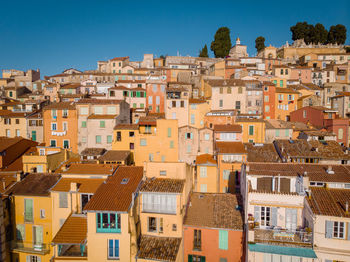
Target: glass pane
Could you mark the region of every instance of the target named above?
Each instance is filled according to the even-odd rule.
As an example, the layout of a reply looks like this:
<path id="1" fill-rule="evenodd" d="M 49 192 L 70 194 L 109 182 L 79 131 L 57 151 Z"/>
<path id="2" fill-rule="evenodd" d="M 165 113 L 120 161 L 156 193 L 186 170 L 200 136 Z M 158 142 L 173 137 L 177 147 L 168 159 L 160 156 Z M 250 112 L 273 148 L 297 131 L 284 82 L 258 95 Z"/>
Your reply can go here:
<path id="1" fill-rule="evenodd" d="M 103 221 L 102 227 L 104 228 L 108 228 L 109 227 L 108 222 L 108 213 L 103 213 L 102 216 L 102 223 Z"/>
<path id="2" fill-rule="evenodd" d="M 111 228 L 115 229 L 116 227 L 116 214 L 110 214 L 110 228 L 113 229 Z"/>

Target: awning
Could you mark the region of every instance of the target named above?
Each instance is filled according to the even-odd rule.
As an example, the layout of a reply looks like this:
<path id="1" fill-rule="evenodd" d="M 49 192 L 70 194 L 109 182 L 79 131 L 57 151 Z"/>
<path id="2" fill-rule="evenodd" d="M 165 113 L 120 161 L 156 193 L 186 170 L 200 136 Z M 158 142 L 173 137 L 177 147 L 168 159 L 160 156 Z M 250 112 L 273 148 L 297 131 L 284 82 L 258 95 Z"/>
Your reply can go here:
<path id="1" fill-rule="evenodd" d="M 316 254 L 313 249 L 309 248 L 305 248 L 289 247 L 284 246 L 270 245 L 260 244 L 256 243 L 258 244 L 248 244 L 249 251 L 252 252 L 257 252 L 274 254 L 285 255 L 300 257 L 311 258 L 317 258 Z"/>

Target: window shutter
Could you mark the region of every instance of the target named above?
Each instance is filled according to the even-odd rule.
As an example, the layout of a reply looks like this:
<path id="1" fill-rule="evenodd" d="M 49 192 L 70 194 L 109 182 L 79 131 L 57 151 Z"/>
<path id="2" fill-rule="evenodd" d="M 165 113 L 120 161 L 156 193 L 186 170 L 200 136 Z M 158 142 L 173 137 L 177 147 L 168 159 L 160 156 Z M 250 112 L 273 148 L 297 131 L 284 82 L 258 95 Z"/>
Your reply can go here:
<path id="1" fill-rule="evenodd" d="M 297 224 L 297 209 L 293 209 L 291 210 L 292 214 L 292 230 L 296 230 Z"/>
<path id="2" fill-rule="evenodd" d="M 280 192 L 289 193 L 290 191 L 290 179 L 286 178 L 280 178 Z"/>
<path id="3" fill-rule="evenodd" d="M 30 259 L 31 261 L 31 256 L 29 255 L 27 255 L 26 258 L 26 262 L 31 262 Z"/>
<path id="4" fill-rule="evenodd" d="M 347 225 L 347 231 L 348 235 L 347 233 L 347 239 L 350 240 L 350 222 L 348 222 Z"/>
<path id="5" fill-rule="evenodd" d="M 205 256 L 202 256 L 201 258 L 201 262 L 205 262 L 206 258 L 205 260 Z"/>
<path id="6" fill-rule="evenodd" d="M 119 257 L 119 240 L 115 240 L 115 248 L 114 246 L 115 250 L 115 255 L 114 253 L 115 257 Z"/>
<path id="7" fill-rule="evenodd" d="M 188 255 L 188 262 L 193 262 L 193 256 L 192 255 Z"/>
<path id="8" fill-rule="evenodd" d="M 260 222 L 260 206 L 254 206 L 254 221 L 256 222 Z"/>
<path id="9" fill-rule="evenodd" d="M 224 230 L 219 230 L 219 249 L 226 250 L 228 249 L 228 231 Z"/>
<path id="10" fill-rule="evenodd" d="M 273 226 L 277 226 L 277 207 L 272 207 L 271 210 L 272 211 L 271 218 L 271 225 Z"/>
<path id="11" fill-rule="evenodd" d="M 332 238 L 333 234 L 333 221 L 326 221 L 326 238 Z"/>

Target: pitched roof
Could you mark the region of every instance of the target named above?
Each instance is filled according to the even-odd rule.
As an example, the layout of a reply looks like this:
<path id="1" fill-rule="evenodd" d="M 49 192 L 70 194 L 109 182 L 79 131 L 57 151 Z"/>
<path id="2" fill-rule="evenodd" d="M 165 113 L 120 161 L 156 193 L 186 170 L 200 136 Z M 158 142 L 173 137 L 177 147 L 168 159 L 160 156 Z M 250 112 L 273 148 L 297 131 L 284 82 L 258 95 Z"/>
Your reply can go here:
<path id="1" fill-rule="evenodd" d="M 147 178 L 146 180 L 141 187 L 140 192 L 159 192 L 178 193 L 182 193 L 185 184 L 185 180 L 180 179 L 160 178 Z"/>
<path id="2" fill-rule="evenodd" d="M 17 179 L 17 178 L 16 174 L 12 173 L 3 173 L 5 174 L 0 174 L 0 193 L 2 194 L 12 186 L 16 183 Z"/>
<path id="3" fill-rule="evenodd" d="M 300 93 L 290 88 L 282 88 L 276 87 L 275 92 L 278 93 L 289 93 L 294 94 L 298 94 Z"/>
<path id="4" fill-rule="evenodd" d="M 11 188 L 7 192 L 7 194 L 19 195 L 38 196 L 46 196 L 50 194 L 50 189 L 56 184 L 60 177 L 60 175 L 54 174 L 45 174 L 33 173 L 28 175 L 22 180 L 23 181 L 18 182 Z"/>
<path id="5" fill-rule="evenodd" d="M 116 167 L 112 165 L 106 164 L 86 164 L 76 163 L 72 163 L 68 169 L 64 171 L 60 172 L 63 174 L 80 174 L 85 175 L 83 174 L 90 175 L 88 174 L 100 175 L 98 174 L 105 175 L 111 175 L 114 171 Z"/>
<path id="6" fill-rule="evenodd" d="M 136 130 L 138 129 L 138 125 L 136 124 L 117 124 L 114 128 L 114 130 Z"/>
<path id="7" fill-rule="evenodd" d="M 350 167 L 346 165 L 334 165 L 312 164 L 290 163 L 249 163 L 249 172 L 247 169 L 247 173 L 251 175 L 276 176 L 280 175 L 283 176 L 296 176 L 301 175 L 309 177 L 309 181 L 318 182 L 350 183 Z M 334 172 L 334 173 L 327 172 L 330 166 Z"/>
<path id="8" fill-rule="evenodd" d="M 109 60 L 111 61 L 123 61 L 129 59 L 129 56 L 125 56 L 127 57 L 116 57 Z"/>
<path id="9" fill-rule="evenodd" d="M 104 154 L 101 156 L 100 156 L 98 160 L 103 162 L 106 161 L 124 161 L 129 157 L 130 153 L 130 151 L 124 150 L 109 150 Z"/>
<path id="10" fill-rule="evenodd" d="M 319 215 L 331 216 L 340 217 L 346 217 L 350 218 L 350 212 L 346 213 L 346 202 L 350 203 L 350 190 L 344 189 L 336 189 L 316 187 L 310 187 L 311 191 L 310 197 L 307 197 L 307 200 L 314 214 Z"/>
<path id="11" fill-rule="evenodd" d="M 244 81 L 237 79 L 211 79 L 206 81 L 209 85 L 213 87 L 228 86 L 243 86 L 245 85 Z"/>
<path id="12" fill-rule="evenodd" d="M 233 124 L 234 125 L 229 124 L 227 125 L 214 125 L 214 131 L 217 132 L 234 132 L 241 133 L 242 131 L 242 129 L 241 125 Z"/>
<path id="13" fill-rule="evenodd" d="M 115 119 L 118 115 L 103 114 L 99 115 L 101 114 L 95 115 L 96 114 L 92 114 L 88 116 L 88 119 Z"/>
<path id="14" fill-rule="evenodd" d="M 192 193 L 189 200 L 187 210 L 184 221 L 184 225 L 205 227 L 216 228 L 223 228 L 230 229 L 243 230 L 243 221 L 242 206 L 241 197 L 237 194 L 203 193 Z M 242 207 L 236 210 L 236 206 Z"/>
<path id="15" fill-rule="evenodd" d="M 216 165 L 217 163 L 216 159 L 214 159 L 214 156 L 209 154 L 201 154 L 203 155 L 198 155 L 196 158 L 196 163 L 197 165 L 208 164 L 212 164 Z"/>
<path id="16" fill-rule="evenodd" d="M 190 98 L 189 101 L 190 104 L 195 104 L 206 103 L 206 100 L 202 99 L 200 99 Z"/>
<path id="17" fill-rule="evenodd" d="M 252 143 L 247 143 L 245 144 L 244 144 L 246 149 L 248 153 L 247 161 L 250 162 L 279 162 L 280 158 L 275 149 L 273 144 L 271 143 L 264 144 Z"/>
<path id="18" fill-rule="evenodd" d="M 106 149 L 104 148 L 86 148 L 79 154 L 84 155 L 90 155 L 97 156 L 101 155 L 106 152 Z"/>
<path id="19" fill-rule="evenodd" d="M 61 227 L 55 236 L 52 241 L 52 243 L 57 244 L 83 244 L 87 237 L 87 219 L 86 215 L 80 214 L 71 214 L 66 220 L 64 224 Z"/>
<path id="20" fill-rule="evenodd" d="M 115 174 L 107 179 L 97 190 L 94 195 L 86 205 L 84 210 L 91 211 L 114 211 L 127 212 L 131 205 L 132 201 L 133 193 L 136 192 L 141 182 L 143 175 L 143 167 L 135 166 L 119 166 Z"/>
<path id="21" fill-rule="evenodd" d="M 99 179 L 85 178 L 87 179 L 79 178 L 61 178 L 57 183 L 51 190 L 52 191 L 69 192 L 71 188 L 71 183 L 77 183 L 78 192 L 81 193 L 94 193 L 97 189 L 105 180 L 106 179 Z"/>
<path id="22" fill-rule="evenodd" d="M 124 100 L 109 99 L 105 99 L 89 98 L 83 98 L 85 99 L 81 99 L 77 102 L 75 103 L 80 104 L 112 104 L 118 104 L 124 101 Z"/>
<path id="23" fill-rule="evenodd" d="M 176 261 L 177 255 L 179 251 L 181 240 L 181 238 L 167 237 L 159 237 L 143 235 L 142 234 L 141 238 L 138 256 L 138 258 L 142 259 L 162 261 Z"/>
<path id="24" fill-rule="evenodd" d="M 228 154 L 233 153 L 231 154 L 247 153 L 243 143 L 241 142 L 216 142 L 216 147 L 218 154 Z"/>
<path id="25" fill-rule="evenodd" d="M 44 112 L 46 110 L 56 109 L 61 110 L 59 109 L 75 110 L 75 106 L 74 102 L 55 102 L 57 103 L 52 103 L 48 105 L 43 108 Z"/>

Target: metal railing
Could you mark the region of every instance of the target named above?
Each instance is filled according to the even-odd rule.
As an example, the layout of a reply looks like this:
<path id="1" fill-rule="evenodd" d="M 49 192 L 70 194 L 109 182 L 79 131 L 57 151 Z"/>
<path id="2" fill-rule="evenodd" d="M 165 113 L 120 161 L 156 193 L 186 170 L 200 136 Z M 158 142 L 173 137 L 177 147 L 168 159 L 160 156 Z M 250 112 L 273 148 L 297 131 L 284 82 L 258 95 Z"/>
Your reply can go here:
<path id="1" fill-rule="evenodd" d="M 271 229 L 255 228 L 251 230 L 255 231 L 254 232 L 254 242 L 267 243 L 272 243 L 282 245 L 287 245 L 298 246 L 311 247 L 313 239 L 313 233 L 307 231 L 303 229 L 295 230 L 290 230 L 278 228 Z"/>
<path id="2" fill-rule="evenodd" d="M 29 252 L 36 253 L 45 254 L 50 252 L 50 246 L 49 244 L 41 243 L 26 242 L 26 241 L 15 240 L 11 242 L 11 250 L 16 250 L 25 252 Z"/>

